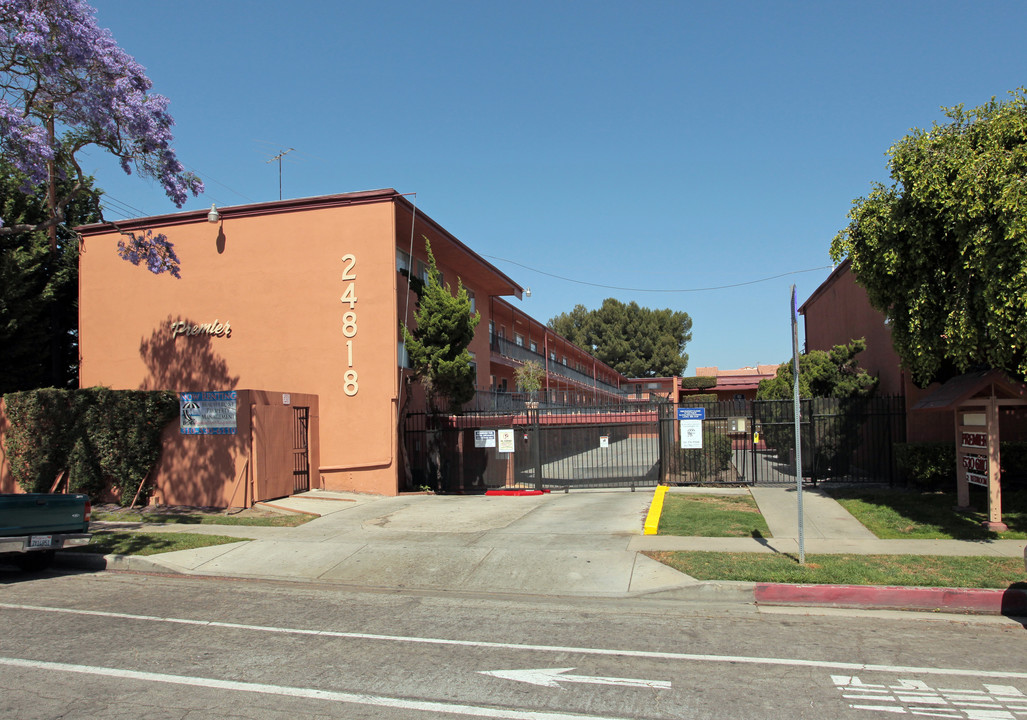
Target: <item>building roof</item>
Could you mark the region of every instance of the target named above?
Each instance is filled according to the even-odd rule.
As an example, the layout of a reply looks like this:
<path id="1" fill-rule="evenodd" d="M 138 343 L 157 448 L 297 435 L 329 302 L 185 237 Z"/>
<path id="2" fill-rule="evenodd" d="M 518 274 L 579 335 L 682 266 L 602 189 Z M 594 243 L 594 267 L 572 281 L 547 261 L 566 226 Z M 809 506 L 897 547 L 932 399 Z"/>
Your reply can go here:
<path id="1" fill-rule="evenodd" d="M 850 258 L 846 258 L 837 266 L 827 278 L 823 281 L 803 304 L 798 309 L 799 314 L 805 316 L 807 306 L 814 302 L 818 298 L 845 273 L 849 271 L 851 264 Z"/>
<path id="2" fill-rule="evenodd" d="M 392 188 L 373 190 L 275 201 L 217 208 L 222 221 L 227 220 L 335 207 L 382 202 L 392 202 L 404 206 L 416 217 L 417 221 L 429 224 L 466 255 L 466 259 L 456 257 L 439 248 L 435 251 L 441 264 L 450 264 L 458 271 L 462 271 L 468 262 L 498 278 L 499 282 L 493 287 L 487 288 L 492 295 L 513 295 L 520 300 L 523 292 L 522 287 L 447 231 L 439 224 L 413 205 L 407 197 Z M 209 210 L 194 210 L 163 215 L 135 218 L 114 223 L 107 222 L 81 226 L 75 229 L 83 236 L 101 235 L 115 232 L 143 230 L 156 227 L 170 227 L 207 221 Z"/>

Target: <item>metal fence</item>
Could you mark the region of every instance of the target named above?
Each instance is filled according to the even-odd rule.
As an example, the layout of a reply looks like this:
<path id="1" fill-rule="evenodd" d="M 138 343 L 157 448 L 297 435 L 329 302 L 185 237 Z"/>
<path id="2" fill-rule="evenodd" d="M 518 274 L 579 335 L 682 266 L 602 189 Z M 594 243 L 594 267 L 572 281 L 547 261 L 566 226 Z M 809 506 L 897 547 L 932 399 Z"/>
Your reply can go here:
<path id="1" fill-rule="evenodd" d="M 405 417 L 403 442 L 409 472 L 406 490 L 425 487 L 444 492 L 483 492 L 488 489 L 515 486 L 548 489 L 651 486 L 658 484 L 767 484 L 795 482 L 793 402 L 789 401 L 735 401 L 698 404 L 704 411 L 701 449 L 682 449 L 678 405 L 665 402 L 630 403 L 587 407 L 570 407 L 512 396 L 509 407 L 472 411 L 460 416 L 437 416 L 414 413 Z M 806 481 L 891 482 L 898 478 L 893 445 L 904 441 L 905 411 L 903 398 L 882 397 L 851 401 L 828 399 L 803 400 L 800 405 L 803 476 Z M 441 483 L 437 484 L 435 468 L 440 468 Z"/>

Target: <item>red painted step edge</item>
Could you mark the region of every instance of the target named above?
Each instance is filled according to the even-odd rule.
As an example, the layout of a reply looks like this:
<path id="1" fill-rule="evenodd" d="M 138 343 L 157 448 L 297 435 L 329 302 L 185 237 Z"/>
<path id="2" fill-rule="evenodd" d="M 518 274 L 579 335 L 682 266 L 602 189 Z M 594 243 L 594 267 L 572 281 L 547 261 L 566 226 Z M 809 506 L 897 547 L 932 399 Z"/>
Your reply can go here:
<path id="1" fill-rule="evenodd" d="M 547 494 L 551 492 L 548 488 L 541 490 L 489 490 L 484 494 L 495 496 L 512 496 L 535 495 Z"/>
<path id="2" fill-rule="evenodd" d="M 877 609 L 938 610 L 963 613 L 1027 616 L 1027 588 L 1011 588 L 1004 590 L 986 589 L 934 588 L 825 585 L 757 584 L 754 589 L 754 599 L 757 604 L 850 607 Z"/>

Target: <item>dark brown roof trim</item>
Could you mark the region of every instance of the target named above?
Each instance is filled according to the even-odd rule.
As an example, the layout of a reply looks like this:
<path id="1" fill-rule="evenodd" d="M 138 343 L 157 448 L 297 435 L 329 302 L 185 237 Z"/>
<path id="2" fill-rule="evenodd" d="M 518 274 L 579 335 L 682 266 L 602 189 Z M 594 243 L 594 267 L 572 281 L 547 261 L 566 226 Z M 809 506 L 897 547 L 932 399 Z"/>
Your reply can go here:
<path id="1" fill-rule="evenodd" d="M 237 206 L 217 207 L 218 212 L 223 219 L 233 219 L 291 212 L 304 210 L 391 201 L 402 197 L 394 188 L 285 200 Z M 83 226 L 76 228 L 79 233 L 86 236 L 115 232 L 119 229 L 130 231 L 151 228 L 156 226 L 167 227 L 207 221 L 208 209 L 137 218 L 112 223 L 108 222 Z"/>

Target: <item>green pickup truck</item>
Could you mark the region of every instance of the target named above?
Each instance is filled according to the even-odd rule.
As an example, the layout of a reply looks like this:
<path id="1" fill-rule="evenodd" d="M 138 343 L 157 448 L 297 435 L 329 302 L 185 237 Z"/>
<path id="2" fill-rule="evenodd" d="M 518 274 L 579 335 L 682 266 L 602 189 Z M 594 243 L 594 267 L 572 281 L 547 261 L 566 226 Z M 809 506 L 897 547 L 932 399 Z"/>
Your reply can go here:
<path id="1" fill-rule="evenodd" d="M 13 563 L 25 570 L 40 570 L 45 568 L 53 561 L 56 550 L 67 547 L 87 544 L 92 536 L 88 533 L 91 510 L 91 504 L 88 496 L 80 494 L 0 494 L 0 563 Z"/>

